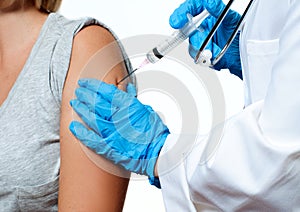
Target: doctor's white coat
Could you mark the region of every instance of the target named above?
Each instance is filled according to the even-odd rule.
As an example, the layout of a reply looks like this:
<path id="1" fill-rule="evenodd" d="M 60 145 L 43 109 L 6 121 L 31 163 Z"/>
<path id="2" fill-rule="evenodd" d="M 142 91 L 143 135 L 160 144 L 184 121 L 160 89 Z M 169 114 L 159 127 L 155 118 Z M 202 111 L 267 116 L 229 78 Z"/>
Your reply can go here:
<path id="1" fill-rule="evenodd" d="M 195 211 L 199 209 L 207 209 L 223 211 L 300 211 L 300 0 L 255 0 L 246 18 L 240 41 L 240 48 L 242 61 L 245 90 L 245 109 L 240 113 L 226 121 L 221 136 L 211 136 L 209 140 L 199 138 L 191 151 L 175 157 L 182 157 L 182 162 L 167 172 L 165 164 L 175 159 L 173 154 L 167 155 L 175 144 L 176 136 L 169 135 L 161 153 L 163 157 L 159 160 L 158 167 L 164 200 L 167 211 Z M 210 154 L 206 144 L 215 143 L 217 138 L 217 144 Z M 204 161 L 203 157 L 210 155 Z M 217 127 L 213 133 L 217 133 Z"/>

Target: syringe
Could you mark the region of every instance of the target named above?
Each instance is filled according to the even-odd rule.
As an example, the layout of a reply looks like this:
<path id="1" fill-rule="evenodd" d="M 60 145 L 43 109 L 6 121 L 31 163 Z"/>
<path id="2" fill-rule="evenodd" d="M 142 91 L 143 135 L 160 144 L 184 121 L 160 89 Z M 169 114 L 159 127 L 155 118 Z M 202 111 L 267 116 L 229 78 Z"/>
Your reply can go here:
<path id="1" fill-rule="evenodd" d="M 188 22 L 180 29 L 175 31 L 171 36 L 171 38 L 165 40 L 161 43 L 155 47 L 146 54 L 146 58 L 141 64 L 138 68 L 135 69 L 117 83 L 118 84 L 125 80 L 126 79 L 139 69 L 150 63 L 154 64 L 170 52 L 188 38 L 192 34 L 196 31 L 201 23 L 209 14 L 205 9 L 204 11 L 195 17 L 193 17 L 189 14 L 187 14 L 188 20 Z M 211 55 L 207 55 L 209 56 L 204 56 L 206 57 L 202 59 L 202 63 L 206 63 L 210 59 Z"/>

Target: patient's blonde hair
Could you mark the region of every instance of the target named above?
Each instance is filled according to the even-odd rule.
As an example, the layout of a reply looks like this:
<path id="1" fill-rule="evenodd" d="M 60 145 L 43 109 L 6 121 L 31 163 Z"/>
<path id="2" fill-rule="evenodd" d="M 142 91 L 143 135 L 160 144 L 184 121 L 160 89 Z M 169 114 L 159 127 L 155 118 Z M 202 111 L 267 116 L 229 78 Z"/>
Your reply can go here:
<path id="1" fill-rule="evenodd" d="M 47 12 L 56 12 L 59 8 L 61 4 L 62 0 L 0 0 L 0 10 L 6 9 L 15 6 L 21 6 L 30 3 L 35 5 L 37 9 Z"/>

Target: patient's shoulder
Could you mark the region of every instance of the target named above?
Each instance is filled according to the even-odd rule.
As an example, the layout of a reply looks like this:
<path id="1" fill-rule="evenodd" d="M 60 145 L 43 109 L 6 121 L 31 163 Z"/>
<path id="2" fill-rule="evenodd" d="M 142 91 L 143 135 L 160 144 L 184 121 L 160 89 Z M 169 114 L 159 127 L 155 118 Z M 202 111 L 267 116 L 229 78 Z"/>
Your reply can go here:
<path id="1" fill-rule="evenodd" d="M 75 37 L 73 46 L 71 62 L 70 71 L 73 72 L 75 68 L 75 75 L 81 74 L 81 77 L 91 77 L 100 79 L 109 83 L 116 84 L 116 82 L 124 77 L 127 73 L 127 68 L 124 62 L 124 53 L 119 44 L 114 36 L 111 31 L 104 27 L 99 25 L 91 25 L 82 29 Z M 79 71 L 78 67 L 82 67 Z"/>

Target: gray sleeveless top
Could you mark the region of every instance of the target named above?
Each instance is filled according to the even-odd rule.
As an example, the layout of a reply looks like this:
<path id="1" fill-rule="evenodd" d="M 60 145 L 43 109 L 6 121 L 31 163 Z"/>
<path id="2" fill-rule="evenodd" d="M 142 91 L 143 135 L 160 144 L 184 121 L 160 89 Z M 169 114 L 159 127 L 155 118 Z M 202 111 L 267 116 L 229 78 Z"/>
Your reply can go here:
<path id="1" fill-rule="evenodd" d="M 69 65 L 74 35 L 87 25 L 95 24 L 102 25 L 94 19 L 89 18 L 73 21 L 69 20 L 58 14 L 52 12 L 47 19 L 24 67 L 17 79 L 7 98 L 0 108 L 0 211 L 57 211 L 58 178 L 59 174 L 59 133 L 60 109 L 63 86 Z M 131 64 L 127 63 L 128 71 Z"/>

